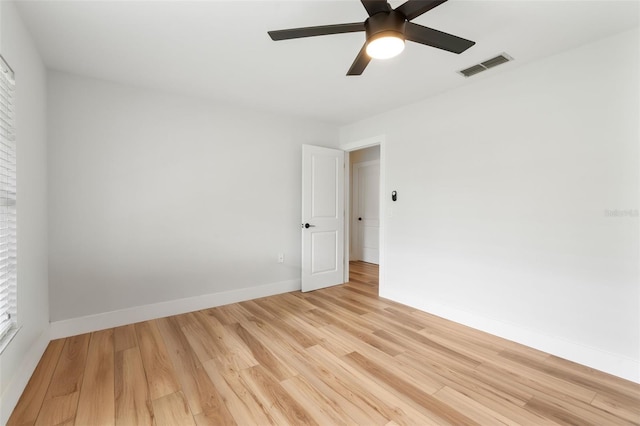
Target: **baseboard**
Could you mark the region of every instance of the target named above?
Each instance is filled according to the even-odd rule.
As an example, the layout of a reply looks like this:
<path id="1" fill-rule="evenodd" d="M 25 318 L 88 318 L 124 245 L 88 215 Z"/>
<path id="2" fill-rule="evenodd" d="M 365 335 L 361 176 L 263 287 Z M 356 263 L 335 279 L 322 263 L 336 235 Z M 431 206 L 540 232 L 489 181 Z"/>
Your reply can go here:
<path id="1" fill-rule="evenodd" d="M 0 424 L 4 425 L 8 422 L 9 418 L 35 370 L 49 343 L 50 339 L 49 330 L 47 329 L 41 333 L 41 334 L 24 357 L 22 362 L 12 380 L 8 385 L 0 400 Z"/>
<path id="2" fill-rule="evenodd" d="M 210 294 L 129 308 L 82 317 L 58 321 L 51 323 L 51 339 L 62 338 L 143 321 L 191 312 L 199 310 L 273 295 L 300 290 L 301 284 L 300 279 L 279 282 L 246 288 Z"/>
<path id="3" fill-rule="evenodd" d="M 449 306 L 428 301 L 416 300 L 403 294 L 397 294 L 381 287 L 380 296 L 429 313 L 514 342 L 599 370 L 636 383 L 640 383 L 640 361 L 560 338 L 491 318 L 485 317 Z"/>

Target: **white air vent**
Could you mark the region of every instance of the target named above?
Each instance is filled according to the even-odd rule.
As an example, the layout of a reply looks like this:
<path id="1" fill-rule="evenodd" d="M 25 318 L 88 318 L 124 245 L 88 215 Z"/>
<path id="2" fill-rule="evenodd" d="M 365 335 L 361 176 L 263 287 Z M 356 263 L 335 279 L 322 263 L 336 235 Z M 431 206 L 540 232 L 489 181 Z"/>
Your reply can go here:
<path id="1" fill-rule="evenodd" d="M 488 69 L 513 60 L 511 56 L 503 52 L 502 54 L 478 64 L 459 71 L 457 72 L 465 77 L 469 77 L 484 71 Z"/>

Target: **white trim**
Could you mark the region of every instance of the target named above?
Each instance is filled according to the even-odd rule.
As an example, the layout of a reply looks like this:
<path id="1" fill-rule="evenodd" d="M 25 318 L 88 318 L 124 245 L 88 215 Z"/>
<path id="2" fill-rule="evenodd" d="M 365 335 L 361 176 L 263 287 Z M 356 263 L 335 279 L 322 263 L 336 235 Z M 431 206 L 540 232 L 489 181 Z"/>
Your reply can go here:
<path id="1" fill-rule="evenodd" d="M 635 382 L 640 384 L 640 360 L 633 359 L 599 349 L 546 334 L 492 318 L 482 316 L 442 304 L 417 299 L 405 294 L 381 287 L 379 292 L 381 296 L 455 322 L 495 335 L 589 367 Z"/>
<path id="2" fill-rule="evenodd" d="M 351 260 L 363 260 L 363 250 L 360 246 L 360 238 L 361 238 L 357 217 L 359 213 L 360 204 L 360 191 L 359 187 L 360 169 L 364 167 L 376 165 L 379 171 L 380 169 L 380 159 L 359 162 L 351 164 L 352 180 L 350 187 L 355 190 L 352 191 L 350 196 L 351 200 L 350 224 L 353 226 L 353 230 L 350 230 L 350 247 L 356 247 L 356 250 L 353 250 L 354 253 L 350 253 L 349 258 Z M 380 203 L 378 203 L 379 213 L 378 211 L 379 220 L 381 219 L 382 211 L 380 208 Z"/>
<path id="3" fill-rule="evenodd" d="M 350 151 L 345 151 L 344 197 L 344 214 L 345 218 L 344 225 L 345 230 L 344 235 L 344 266 L 343 271 L 344 275 L 343 282 L 349 282 L 349 263 L 352 259 L 351 246 L 350 242 L 351 240 L 351 201 L 352 193 L 351 195 L 352 177 L 352 168 L 350 156 Z"/>
<path id="4" fill-rule="evenodd" d="M 386 141 L 386 135 L 380 135 L 373 137 L 364 139 L 356 141 L 348 142 L 340 144 L 340 149 L 347 151 L 352 151 L 361 149 L 373 146 L 380 145 Z"/>
<path id="5" fill-rule="evenodd" d="M 6 424 L 11 414 L 15 408 L 19 399 L 27 385 L 46 349 L 50 341 L 50 335 L 48 326 L 41 334 L 25 355 L 22 362 L 18 368 L 17 372 L 13 376 L 12 382 L 7 385 L 5 391 L 0 400 L 0 424 Z"/>
<path id="6" fill-rule="evenodd" d="M 186 298 L 134 307 L 77 318 L 58 321 L 51 323 L 50 339 L 57 339 L 138 322 L 180 314 L 268 296 L 300 290 L 301 286 L 300 279 L 296 279 L 240 289 Z"/>
<path id="7" fill-rule="evenodd" d="M 375 146 L 380 146 L 380 156 L 379 160 L 380 164 L 380 218 L 379 241 L 379 288 L 382 289 L 386 281 L 385 275 L 386 271 L 385 262 L 385 239 L 386 223 L 388 214 L 387 210 L 386 179 L 386 135 L 379 135 L 374 137 L 344 143 L 340 144 L 340 149 L 348 152 L 370 147 Z M 344 269 L 346 283 L 349 279 L 349 246 L 350 230 L 347 224 L 345 228 L 345 264 Z M 350 203 L 345 202 L 346 217 L 351 217 Z M 348 186 L 351 184 L 347 177 L 345 180 L 345 191 L 349 190 Z"/>
<path id="8" fill-rule="evenodd" d="M 18 332 L 21 328 L 21 326 L 13 326 L 13 327 L 9 329 L 7 333 L 1 338 L 0 339 L 0 356 L 8 346 L 10 342 L 14 339 Z"/>

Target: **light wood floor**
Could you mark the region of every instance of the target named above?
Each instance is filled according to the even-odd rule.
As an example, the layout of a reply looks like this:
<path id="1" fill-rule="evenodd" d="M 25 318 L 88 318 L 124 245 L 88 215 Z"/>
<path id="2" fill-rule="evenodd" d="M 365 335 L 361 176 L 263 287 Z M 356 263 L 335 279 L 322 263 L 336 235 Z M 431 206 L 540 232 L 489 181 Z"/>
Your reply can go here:
<path id="1" fill-rule="evenodd" d="M 9 424 L 68 425 L 180 425 L 353 424 L 370 425 L 395 424 L 439 425 L 550 424 L 597 425 L 640 424 L 640 386 L 517 344 L 495 337 L 377 297 L 377 266 L 359 262 L 352 264 L 351 281 L 344 285 L 308 293 L 295 292 L 72 337 L 51 342 L 10 419 Z"/>

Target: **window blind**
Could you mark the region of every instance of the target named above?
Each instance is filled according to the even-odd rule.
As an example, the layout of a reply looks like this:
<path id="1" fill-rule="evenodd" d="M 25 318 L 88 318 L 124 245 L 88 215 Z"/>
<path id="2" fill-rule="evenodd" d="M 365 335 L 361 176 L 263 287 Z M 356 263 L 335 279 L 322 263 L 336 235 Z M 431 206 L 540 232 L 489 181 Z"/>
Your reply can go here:
<path id="1" fill-rule="evenodd" d="M 16 161 L 14 117 L 14 97 L 15 83 L 13 71 L 0 55 L 0 188 L 0 347 L 4 341 L 16 326 L 17 291 L 16 284 L 16 252 L 17 248 L 16 233 Z"/>

